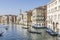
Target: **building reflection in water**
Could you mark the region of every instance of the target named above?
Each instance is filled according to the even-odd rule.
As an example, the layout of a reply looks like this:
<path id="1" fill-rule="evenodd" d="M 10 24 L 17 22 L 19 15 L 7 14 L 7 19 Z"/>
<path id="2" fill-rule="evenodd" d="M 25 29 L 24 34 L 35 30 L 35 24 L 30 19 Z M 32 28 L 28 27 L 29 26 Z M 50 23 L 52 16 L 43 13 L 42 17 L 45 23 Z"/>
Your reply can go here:
<path id="1" fill-rule="evenodd" d="M 27 29 L 22 29 L 22 26 L 20 25 L 11 24 L 13 25 L 9 25 L 8 30 L 5 30 L 3 27 L 4 33 L 2 37 L 0 37 L 0 40 L 58 40 L 60 37 L 59 38 L 57 37 L 50 36 L 48 33 L 47 34 L 45 30 L 47 29 L 37 29 L 37 30 L 42 32 L 42 34 L 33 34 L 28 32 Z M 0 27 L 0 29 L 1 29 L 1 28 Z"/>

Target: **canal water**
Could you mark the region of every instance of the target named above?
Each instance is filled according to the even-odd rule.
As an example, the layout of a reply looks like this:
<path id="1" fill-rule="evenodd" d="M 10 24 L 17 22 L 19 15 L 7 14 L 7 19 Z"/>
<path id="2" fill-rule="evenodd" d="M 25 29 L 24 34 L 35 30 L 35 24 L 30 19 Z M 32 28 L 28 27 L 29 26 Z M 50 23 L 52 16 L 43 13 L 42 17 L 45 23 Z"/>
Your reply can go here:
<path id="1" fill-rule="evenodd" d="M 0 40 L 60 40 L 59 38 L 60 38 L 60 37 L 56 37 L 51 36 L 47 33 L 46 32 L 45 30 L 47 29 L 37 29 L 43 33 L 39 34 L 33 34 L 28 32 L 27 29 L 23 29 L 21 25 L 17 25 L 11 24 L 13 25 L 8 25 L 8 29 L 6 31 L 6 26 L 4 26 L 4 27 L 0 25 L 0 32 L 5 32 L 2 34 L 4 35 L 0 37 Z"/>

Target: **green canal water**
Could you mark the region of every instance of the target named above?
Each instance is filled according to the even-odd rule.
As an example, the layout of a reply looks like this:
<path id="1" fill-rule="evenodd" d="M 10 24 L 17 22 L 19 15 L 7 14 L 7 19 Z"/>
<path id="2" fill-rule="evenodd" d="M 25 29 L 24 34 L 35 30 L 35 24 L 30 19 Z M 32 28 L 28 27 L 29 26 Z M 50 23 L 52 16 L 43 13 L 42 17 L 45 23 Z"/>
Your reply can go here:
<path id="1" fill-rule="evenodd" d="M 0 34 L 2 31 L 3 33 L 4 31 L 3 36 L 0 37 L 0 40 L 60 40 L 60 37 L 55 37 L 51 36 L 47 33 L 46 32 L 45 30 L 47 29 L 38 29 L 36 30 L 43 32 L 40 34 L 33 34 L 28 32 L 27 29 L 23 29 L 21 25 L 17 25 L 11 24 L 13 25 L 8 25 L 8 30 L 4 29 L 7 27 L 5 25 L 4 27 L 0 25 Z"/>

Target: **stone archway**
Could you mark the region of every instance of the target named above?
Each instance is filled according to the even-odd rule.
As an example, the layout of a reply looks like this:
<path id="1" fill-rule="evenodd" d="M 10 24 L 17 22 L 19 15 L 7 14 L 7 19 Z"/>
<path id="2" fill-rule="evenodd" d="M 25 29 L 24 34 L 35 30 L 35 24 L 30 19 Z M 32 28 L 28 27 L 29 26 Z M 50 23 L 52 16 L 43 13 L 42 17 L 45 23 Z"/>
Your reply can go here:
<path id="1" fill-rule="evenodd" d="M 58 30 L 57 25 L 58 27 L 58 22 L 56 22 L 56 33 Z"/>
<path id="2" fill-rule="evenodd" d="M 53 31 L 57 32 L 59 30 L 57 28 L 58 22 L 54 23 L 56 22 L 53 22 Z"/>
<path id="3" fill-rule="evenodd" d="M 55 31 L 55 22 L 53 22 L 53 31 Z"/>

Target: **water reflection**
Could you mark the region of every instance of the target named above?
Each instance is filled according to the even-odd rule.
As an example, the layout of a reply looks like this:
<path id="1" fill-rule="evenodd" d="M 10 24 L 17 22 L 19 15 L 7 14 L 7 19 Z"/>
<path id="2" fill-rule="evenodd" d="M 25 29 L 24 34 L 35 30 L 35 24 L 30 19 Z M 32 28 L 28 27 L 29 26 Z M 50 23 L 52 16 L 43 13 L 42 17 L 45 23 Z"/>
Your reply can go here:
<path id="1" fill-rule="evenodd" d="M 22 29 L 22 27 L 23 26 L 19 25 L 11 24 L 13 25 L 8 25 L 8 30 L 4 30 L 6 29 L 4 27 L 0 27 L 0 31 L 1 29 L 4 33 L 2 37 L 0 37 L 0 40 L 58 40 L 58 37 L 53 37 L 49 35 L 49 34 L 44 31 L 47 29 L 42 30 L 44 29 L 37 29 L 37 31 L 41 31 L 43 33 L 41 34 L 33 34 L 28 32 L 27 29 Z M 59 36 L 59 38 L 60 38 L 60 37 Z"/>

